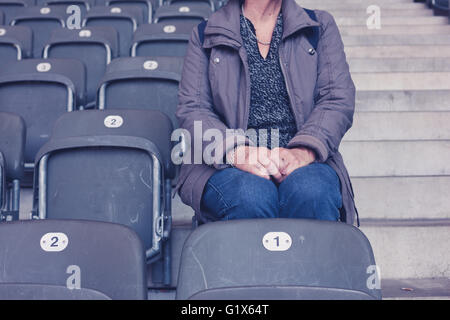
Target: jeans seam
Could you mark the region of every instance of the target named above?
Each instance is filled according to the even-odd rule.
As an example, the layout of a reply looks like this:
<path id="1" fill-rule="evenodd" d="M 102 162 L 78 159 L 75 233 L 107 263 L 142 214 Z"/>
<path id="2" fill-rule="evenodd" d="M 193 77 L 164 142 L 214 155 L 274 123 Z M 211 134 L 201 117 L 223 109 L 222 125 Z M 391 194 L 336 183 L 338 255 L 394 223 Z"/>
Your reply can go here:
<path id="1" fill-rule="evenodd" d="M 221 213 L 230 209 L 231 207 L 227 202 L 224 197 L 222 192 L 213 184 L 210 182 L 208 182 L 208 185 L 217 193 L 224 204 L 225 205 L 225 209 L 220 212 Z"/>

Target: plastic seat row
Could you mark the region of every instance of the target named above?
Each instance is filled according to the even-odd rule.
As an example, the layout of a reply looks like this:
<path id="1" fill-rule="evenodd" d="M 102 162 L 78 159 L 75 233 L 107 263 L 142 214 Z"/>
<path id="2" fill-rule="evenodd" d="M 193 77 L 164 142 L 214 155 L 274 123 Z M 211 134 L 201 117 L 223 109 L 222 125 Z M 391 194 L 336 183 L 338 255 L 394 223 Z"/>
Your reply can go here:
<path id="1" fill-rule="evenodd" d="M 22 58 L 33 57 L 38 58 L 42 57 L 44 47 L 48 43 L 53 31 L 58 29 L 65 28 L 72 29 L 76 27 L 68 26 L 66 21 L 68 16 L 64 8 L 58 7 L 54 8 L 48 7 L 30 7 L 23 10 L 21 14 L 17 15 L 11 20 L 10 24 L 14 26 L 28 27 L 32 30 L 22 31 L 24 29 L 17 29 L 15 32 L 23 42 L 23 47 L 29 47 L 31 42 L 32 48 L 31 55 L 23 55 Z M 134 6 L 125 6 L 108 8 L 102 7 L 94 7 L 85 17 L 82 21 L 83 27 L 112 27 L 116 29 L 117 33 L 117 40 L 120 56 L 129 56 L 133 41 L 133 34 L 137 31 L 139 26 L 142 25 L 144 30 L 151 31 L 150 25 L 142 24 L 144 19 L 141 8 Z M 209 16 L 209 12 L 204 10 L 199 7 L 198 10 L 190 10 L 190 12 L 178 12 L 179 9 L 188 8 L 180 5 L 160 7 L 161 11 L 157 12 L 156 20 L 160 23 L 171 24 L 175 24 L 179 22 L 184 22 L 185 26 L 184 32 L 189 33 L 194 26 L 198 24 Z M 174 33 L 173 29 L 165 31 L 167 33 Z M 8 28 L 3 28 L 0 37 Z M 81 28 L 81 21 L 79 25 L 76 29 Z M 136 32 L 142 35 L 142 31 Z M 116 36 L 111 33 L 111 37 Z"/>
<path id="2" fill-rule="evenodd" d="M 355 228 L 341 223 L 307 220 L 265 219 L 218 222 L 201 226 L 193 232 L 185 243 L 182 253 L 176 298 L 182 300 L 366 300 L 381 299 L 381 290 L 377 283 L 377 274 L 373 272 L 375 263 L 371 247 L 365 236 Z M 82 299 L 86 300 L 125 299 L 147 299 L 145 265 L 145 258 L 140 240 L 132 230 L 117 224 L 100 222 L 72 220 L 42 220 L 5 223 L 0 225 L 0 266 L 3 271 L 0 275 L 0 299 Z"/>
<path id="3" fill-rule="evenodd" d="M 81 109 L 87 105 L 86 95 L 85 68 L 81 61 L 73 59 L 30 59 L 8 64 L 0 70 L 0 111 L 14 113 L 23 117 L 27 127 L 27 135 L 25 159 L 28 168 L 33 168 L 33 163 L 38 150 L 49 139 L 52 127 L 56 120 L 65 113 Z M 178 103 L 178 84 L 181 78 L 182 58 L 170 57 L 136 57 L 115 59 L 108 67 L 107 71 L 100 82 L 97 107 L 103 109 L 129 108 L 140 109 L 155 109 L 166 113 L 171 120 L 174 127 L 178 127 L 174 112 Z M 94 68 L 89 72 L 95 72 Z"/>
<path id="4" fill-rule="evenodd" d="M 107 14 L 110 9 L 115 8 L 112 13 L 119 14 L 117 8 L 129 11 L 129 17 L 143 23 L 152 23 L 160 19 L 168 18 L 176 14 L 183 16 L 208 15 L 217 9 L 221 6 L 221 2 L 217 1 L 201 0 L 178 0 L 168 1 L 161 6 L 158 0 L 108 0 L 98 3 L 93 0 L 47 0 L 36 3 L 32 0 L 0 0 L 0 9 L 5 15 L 3 23 L 10 24 L 16 17 L 23 16 L 28 16 L 36 14 L 28 9 L 35 7 L 54 9 L 63 13 L 64 21 L 70 15 L 75 13 L 80 14 L 82 20 L 91 14 L 97 15 L 102 14 Z M 77 8 L 69 7 L 76 6 Z"/>
<path id="5" fill-rule="evenodd" d="M 142 25 L 136 30 L 128 42 L 119 44 L 119 35 L 114 27 L 109 26 L 97 27 L 86 27 L 79 30 L 71 30 L 63 28 L 58 28 L 51 31 L 50 37 L 46 41 L 42 48 L 34 48 L 35 54 L 39 53 L 38 58 L 43 57 L 48 57 L 48 46 L 63 45 L 79 46 L 97 43 L 97 45 L 103 45 L 109 53 L 110 58 L 109 61 L 118 56 L 149 56 L 154 55 L 181 56 L 185 55 L 192 28 L 196 25 L 188 22 L 174 22 L 172 23 L 163 23 L 148 25 Z M 28 26 L 0 26 L 0 64 L 5 64 L 11 61 L 20 60 L 32 57 L 33 32 Z M 120 50 L 126 52 L 126 54 L 120 54 Z"/>

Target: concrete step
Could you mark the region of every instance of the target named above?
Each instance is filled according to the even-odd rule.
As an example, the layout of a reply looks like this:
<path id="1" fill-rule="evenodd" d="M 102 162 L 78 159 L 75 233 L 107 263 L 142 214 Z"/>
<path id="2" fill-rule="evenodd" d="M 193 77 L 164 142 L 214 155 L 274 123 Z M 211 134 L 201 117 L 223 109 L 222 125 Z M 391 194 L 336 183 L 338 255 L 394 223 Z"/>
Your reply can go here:
<path id="1" fill-rule="evenodd" d="M 394 8 L 396 9 L 391 8 L 387 10 L 381 10 L 381 18 L 392 17 L 420 17 L 433 16 L 432 10 L 425 9 L 421 7 L 419 8 Z M 368 5 L 360 8 L 356 10 L 347 10 L 342 7 L 330 7 L 324 9 L 334 16 L 335 18 L 344 17 L 359 17 L 363 16 L 367 18 L 369 15 L 366 11 Z M 305 5 L 300 3 L 303 7 L 308 8 L 316 8 L 316 5 Z"/>
<path id="2" fill-rule="evenodd" d="M 365 13 L 368 6 L 375 4 L 379 6 L 382 12 L 387 11 L 393 9 L 408 10 L 412 9 L 423 10 L 427 8 L 424 3 L 415 3 L 411 1 L 390 1 L 386 0 L 384 1 L 378 1 L 374 3 L 373 1 L 365 1 L 359 2 L 352 1 L 343 3 L 340 1 L 331 1 L 327 2 L 319 1 L 298 1 L 303 7 L 312 9 L 333 10 L 337 9 L 341 10 L 344 8 L 349 11 L 357 11 L 361 10 Z"/>
<path id="3" fill-rule="evenodd" d="M 353 80 L 357 90 L 370 91 L 403 90 L 450 90 L 450 72 L 404 72 L 400 73 L 386 72 L 382 72 L 378 73 L 356 73 L 352 75 Z"/>
<path id="4" fill-rule="evenodd" d="M 356 112 L 354 116 L 353 126 L 344 137 L 344 141 L 352 141 L 407 140 L 450 140 L 450 111 L 444 112 Z"/>
<path id="5" fill-rule="evenodd" d="M 450 67 L 449 58 L 377 58 L 373 59 L 359 58 L 350 58 L 348 61 L 352 74 L 357 73 L 367 73 L 392 72 L 396 73 L 403 72 L 450 72 Z"/>
<path id="6" fill-rule="evenodd" d="M 374 2 L 370 0 L 342 0 L 338 1 L 332 0 L 323 0 L 319 1 L 315 0 L 301 0 L 296 2 L 300 3 L 298 4 L 307 5 L 318 4 L 322 6 L 329 6 L 336 5 L 337 2 L 343 6 L 341 7 L 346 7 L 350 5 L 370 5 Z M 413 2 L 412 0 L 378 0 L 376 3 L 380 5 L 401 4 L 409 4 Z"/>
<path id="7" fill-rule="evenodd" d="M 447 17 L 423 16 L 425 17 L 381 17 L 381 27 L 388 26 L 402 26 L 400 27 L 409 26 L 414 26 L 419 25 L 423 26 L 428 25 L 448 25 L 449 21 Z M 356 26 L 367 26 L 367 19 L 368 15 L 363 15 L 355 17 L 335 17 L 336 22 L 339 27 Z"/>
<path id="8" fill-rule="evenodd" d="M 349 172 L 352 177 L 391 177 L 414 176 L 450 176 L 450 140 L 442 140 L 440 141 L 379 141 L 363 142 L 347 141 L 342 142 L 340 150 L 343 156 Z"/>
<path id="9" fill-rule="evenodd" d="M 383 299 L 388 300 L 442 300 L 450 300 L 450 279 L 446 278 L 430 278 L 428 279 L 382 279 L 381 286 Z"/>
<path id="10" fill-rule="evenodd" d="M 450 45 L 450 34 L 436 34 L 431 37 L 428 35 L 380 35 L 374 34 L 369 37 L 362 35 L 342 36 L 343 41 L 346 47 L 354 46 L 358 47 L 370 47 L 373 49 L 377 46 L 381 46 L 385 47 L 390 46 L 423 46 L 429 50 L 430 46 L 443 45 Z"/>
<path id="11" fill-rule="evenodd" d="M 367 26 L 344 26 L 339 28 L 342 36 L 346 36 L 355 35 L 364 35 L 368 36 L 377 35 L 423 35 L 446 34 L 450 34 L 450 25 L 412 25 L 392 26 L 388 26 L 384 25 L 379 29 L 368 29 Z"/>
<path id="12" fill-rule="evenodd" d="M 395 91 L 388 90 L 384 91 L 359 91 L 356 92 L 356 108 L 357 112 L 386 111 L 391 111 L 395 112 L 402 111 L 450 111 L 450 90 L 421 90 L 413 91 L 409 90 Z"/>
<path id="13" fill-rule="evenodd" d="M 352 178 L 352 183 L 355 196 L 355 200 L 361 219 L 387 219 L 396 220 L 403 219 L 405 220 L 418 219 L 424 220 L 429 219 L 450 219 L 450 201 L 447 190 L 450 190 L 450 176 L 426 176 L 424 177 L 384 177 L 360 178 L 356 177 Z"/>
<path id="14" fill-rule="evenodd" d="M 367 59 L 374 58 L 445 58 L 450 58 L 450 45 L 438 45 L 434 46 L 422 45 L 400 45 L 388 46 L 383 45 L 379 46 L 350 46 L 345 48 L 345 51 L 348 58 L 363 58 Z"/>
<path id="15" fill-rule="evenodd" d="M 380 269 L 381 279 L 413 279 L 436 278 L 450 278 L 450 256 L 448 248 L 450 248 L 450 219 L 436 223 L 423 221 L 405 224 L 403 221 L 396 222 L 388 221 L 367 222 L 362 225 L 361 229 L 368 238 L 372 246 L 374 253 L 376 262 Z"/>

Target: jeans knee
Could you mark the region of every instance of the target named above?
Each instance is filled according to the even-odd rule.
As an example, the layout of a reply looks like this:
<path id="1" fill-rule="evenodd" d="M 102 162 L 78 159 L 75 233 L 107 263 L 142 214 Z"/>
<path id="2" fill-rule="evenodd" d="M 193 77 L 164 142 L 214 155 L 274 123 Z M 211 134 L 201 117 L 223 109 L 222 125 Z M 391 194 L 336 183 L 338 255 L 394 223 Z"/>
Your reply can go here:
<path id="1" fill-rule="evenodd" d="M 342 205 L 342 201 L 338 178 L 331 168 L 327 168 L 323 165 L 315 165 L 309 168 L 301 168 L 291 174 L 279 187 L 280 193 L 280 217 L 289 217 L 308 218 L 328 220 L 337 220 L 339 216 L 339 210 Z"/>
<path id="2" fill-rule="evenodd" d="M 239 181 L 236 186 L 236 193 L 235 204 L 241 216 L 245 216 L 245 218 L 278 218 L 278 190 L 275 184 L 271 181 L 256 176 L 246 180 Z"/>

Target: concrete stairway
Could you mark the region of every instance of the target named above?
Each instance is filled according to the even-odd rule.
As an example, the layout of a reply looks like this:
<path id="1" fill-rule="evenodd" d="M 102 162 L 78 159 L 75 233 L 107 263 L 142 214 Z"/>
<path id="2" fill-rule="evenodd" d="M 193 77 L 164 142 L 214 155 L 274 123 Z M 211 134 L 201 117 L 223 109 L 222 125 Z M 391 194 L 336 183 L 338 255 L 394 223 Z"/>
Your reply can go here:
<path id="1" fill-rule="evenodd" d="M 303 7 L 327 10 L 333 14 L 340 28 L 352 74 L 357 90 L 357 100 L 354 126 L 345 137 L 340 149 L 350 173 L 361 218 L 361 228 L 371 241 L 386 292 L 385 296 L 391 298 L 450 297 L 450 156 L 450 25 L 447 18 L 430 16 L 432 12 L 421 3 L 415 3 L 411 0 L 381 0 L 375 2 L 381 9 L 381 30 L 368 30 L 365 20 L 370 16 L 365 11 L 374 1 L 360 0 L 298 0 Z M 402 291 L 401 287 L 410 287 L 417 290 Z"/>

